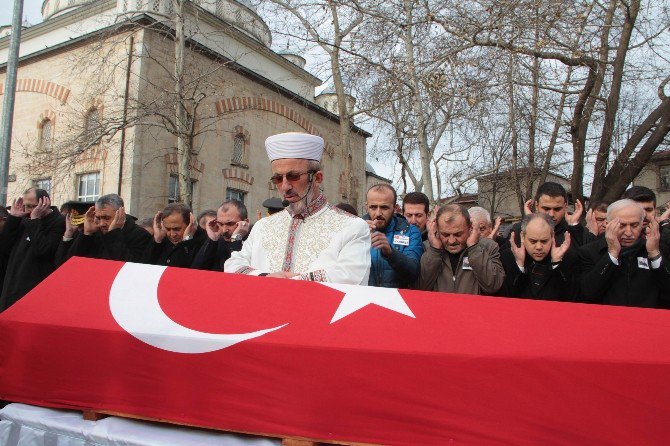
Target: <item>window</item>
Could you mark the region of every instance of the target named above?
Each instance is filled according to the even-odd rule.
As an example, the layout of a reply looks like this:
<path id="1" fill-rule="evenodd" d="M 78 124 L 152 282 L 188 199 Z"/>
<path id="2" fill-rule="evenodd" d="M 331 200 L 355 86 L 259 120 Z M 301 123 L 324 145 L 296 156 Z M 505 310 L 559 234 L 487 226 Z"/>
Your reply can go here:
<path id="1" fill-rule="evenodd" d="M 43 151 L 50 151 L 52 143 L 52 136 L 53 128 L 52 121 L 46 118 L 42 123 L 40 128 L 39 143 L 39 149 Z"/>
<path id="2" fill-rule="evenodd" d="M 238 165 L 242 165 L 244 158 L 245 142 L 244 135 L 239 135 L 239 134 L 235 136 L 234 141 L 232 164 Z"/>
<path id="3" fill-rule="evenodd" d="M 95 138 L 100 129 L 101 121 L 100 110 L 94 107 L 89 110 L 86 114 L 85 119 L 85 133 L 88 138 Z"/>
<path id="4" fill-rule="evenodd" d="M 100 172 L 95 172 L 78 175 L 78 188 L 77 201 L 94 201 L 98 199 L 100 195 Z"/>
<path id="5" fill-rule="evenodd" d="M 170 175 L 169 179 L 168 190 L 168 203 L 180 201 L 180 193 L 178 177 L 175 175 Z M 190 189 L 191 201 L 187 204 L 192 207 L 192 200 L 194 193 L 196 180 L 192 179 L 190 181 Z"/>
<path id="6" fill-rule="evenodd" d="M 51 195 L 51 181 L 50 177 L 45 179 L 38 179 L 33 181 L 33 186 L 37 188 L 42 189 L 46 191 Z"/>
<path id="7" fill-rule="evenodd" d="M 226 201 L 229 200 L 236 200 L 241 202 L 244 203 L 245 201 L 246 192 L 239 190 L 230 188 L 226 188 Z"/>
<path id="8" fill-rule="evenodd" d="M 670 190 L 670 165 L 666 165 L 664 166 L 660 166 L 659 170 L 660 178 L 660 189 L 665 191 Z"/>

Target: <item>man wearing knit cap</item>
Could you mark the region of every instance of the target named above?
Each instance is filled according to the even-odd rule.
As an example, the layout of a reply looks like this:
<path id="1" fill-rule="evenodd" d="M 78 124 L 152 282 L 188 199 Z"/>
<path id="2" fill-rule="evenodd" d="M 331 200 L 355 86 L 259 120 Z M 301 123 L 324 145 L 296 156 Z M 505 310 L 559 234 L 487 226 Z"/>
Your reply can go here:
<path id="1" fill-rule="evenodd" d="M 277 187 L 286 206 L 285 210 L 257 221 L 241 251 L 232 253 L 231 258 L 224 265 L 225 272 L 326 282 L 367 285 L 370 266 L 370 233 L 365 221 L 338 209 L 327 202 L 319 189 L 323 179 L 320 162 L 324 147 L 323 139 L 314 135 L 298 133 L 284 133 L 267 138 L 265 145 L 271 163 L 272 175 L 271 180 Z"/>

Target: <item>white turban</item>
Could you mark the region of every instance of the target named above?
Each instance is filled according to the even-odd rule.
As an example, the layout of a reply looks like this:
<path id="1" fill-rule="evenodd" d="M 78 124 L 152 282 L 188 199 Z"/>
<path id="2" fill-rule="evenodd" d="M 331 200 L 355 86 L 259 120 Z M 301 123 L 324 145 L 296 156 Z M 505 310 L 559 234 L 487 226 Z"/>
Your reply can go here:
<path id="1" fill-rule="evenodd" d="M 295 159 L 303 159 L 320 161 L 324 148 L 324 141 L 321 137 L 314 135 L 302 133 L 283 133 L 268 137 L 265 142 L 266 150 L 270 161 L 286 158 Z"/>

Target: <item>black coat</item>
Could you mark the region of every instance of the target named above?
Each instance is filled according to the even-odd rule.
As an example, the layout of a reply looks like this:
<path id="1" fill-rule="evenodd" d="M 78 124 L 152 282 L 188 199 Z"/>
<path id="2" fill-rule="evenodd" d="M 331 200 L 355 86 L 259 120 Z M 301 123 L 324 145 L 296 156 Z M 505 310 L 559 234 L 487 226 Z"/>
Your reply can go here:
<path id="1" fill-rule="evenodd" d="M 223 271 L 223 267 L 226 260 L 230 259 L 232 251 L 240 251 L 242 248 L 243 241 L 228 242 L 221 238 L 216 242 L 206 237 L 206 240 L 196 255 L 191 265 L 191 268 L 203 270 L 218 271 Z"/>
<path id="2" fill-rule="evenodd" d="M 200 248 L 207 238 L 205 231 L 198 226 L 192 239 L 173 245 L 166 236 L 161 243 L 156 243 L 153 237 L 143 259 L 143 263 L 176 267 L 189 268 Z"/>
<path id="3" fill-rule="evenodd" d="M 512 251 L 508 250 L 501 253 L 501 259 L 505 272 L 505 280 L 501 289 L 498 294 L 502 296 L 557 301 L 575 301 L 577 282 L 577 271 L 578 255 L 576 250 L 570 249 L 565 254 L 563 260 L 554 268 L 551 263 L 551 254 L 547 255 L 542 261 L 535 261 L 527 252 L 524 264 L 524 273 L 519 269 Z"/>
<path id="4" fill-rule="evenodd" d="M 41 219 L 32 219 L 9 216 L 0 235 L 0 251 L 8 255 L 6 271 L 0 297 L 0 311 L 7 309 L 27 293 L 50 274 L 55 269 L 54 258 L 57 248 L 65 230 L 65 221 L 63 216 L 59 213 L 57 208 L 52 207 L 52 212 Z"/>
<path id="5" fill-rule="evenodd" d="M 132 218 L 127 217 L 125 224 L 122 228 L 109 231 L 105 234 L 98 232 L 91 235 L 86 235 L 83 233 L 78 234 L 71 243 L 68 249 L 66 255 L 61 257 L 61 261 L 73 256 L 122 261 L 141 262 L 145 252 L 152 238 L 151 234 L 144 229 L 136 225 Z"/>
<path id="6" fill-rule="evenodd" d="M 630 253 L 620 255 L 618 266 L 613 263 L 609 255 L 606 239 L 602 238 L 582 247 L 579 252 L 581 267 L 581 299 L 586 302 L 595 302 L 613 305 L 659 308 L 662 301 L 670 302 L 670 266 L 667 256 L 662 255 L 660 268 L 653 269 L 643 242 L 639 243 Z"/>
<path id="7" fill-rule="evenodd" d="M 565 233 L 569 231 L 571 238 L 571 246 L 575 248 L 582 246 L 584 244 L 586 228 L 580 224 L 572 226 L 568 225 L 564 218 L 554 228 L 554 236 L 557 243 L 560 246 L 563 242 L 565 238 Z M 510 239 L 511 237 L 511 233 L 514 232 L 517 245 L 520 245 L 521 222 L 517 222 L 512 227 L 510 231 Z M 500 246 L 501 251 L 510 249 L 509 238 L 508 238 L 507 243 Z"/>

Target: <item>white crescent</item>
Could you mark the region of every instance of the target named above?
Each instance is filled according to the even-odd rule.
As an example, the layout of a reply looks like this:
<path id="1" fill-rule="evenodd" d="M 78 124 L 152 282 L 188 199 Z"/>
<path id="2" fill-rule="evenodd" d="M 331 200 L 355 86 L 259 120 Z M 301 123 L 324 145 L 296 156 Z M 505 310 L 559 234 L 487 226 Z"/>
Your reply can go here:
<path id="1" fill-rule="evenodd" d="M 193 330 L 183 326 L 170 319 L 161 308 L 158 299 L 158 285 L 163 273 L 167 267 L 161 266 L 130 263 L 126 263 L 118 273 L 111 287 L 109 303 L 113 317 L 122 328 L 139 340 L 160 349 L 180 353 L 196 354 L 217 351 L 280 329 L 288 324 L 248 333 L 224 334 L 214 334 Z"/>

